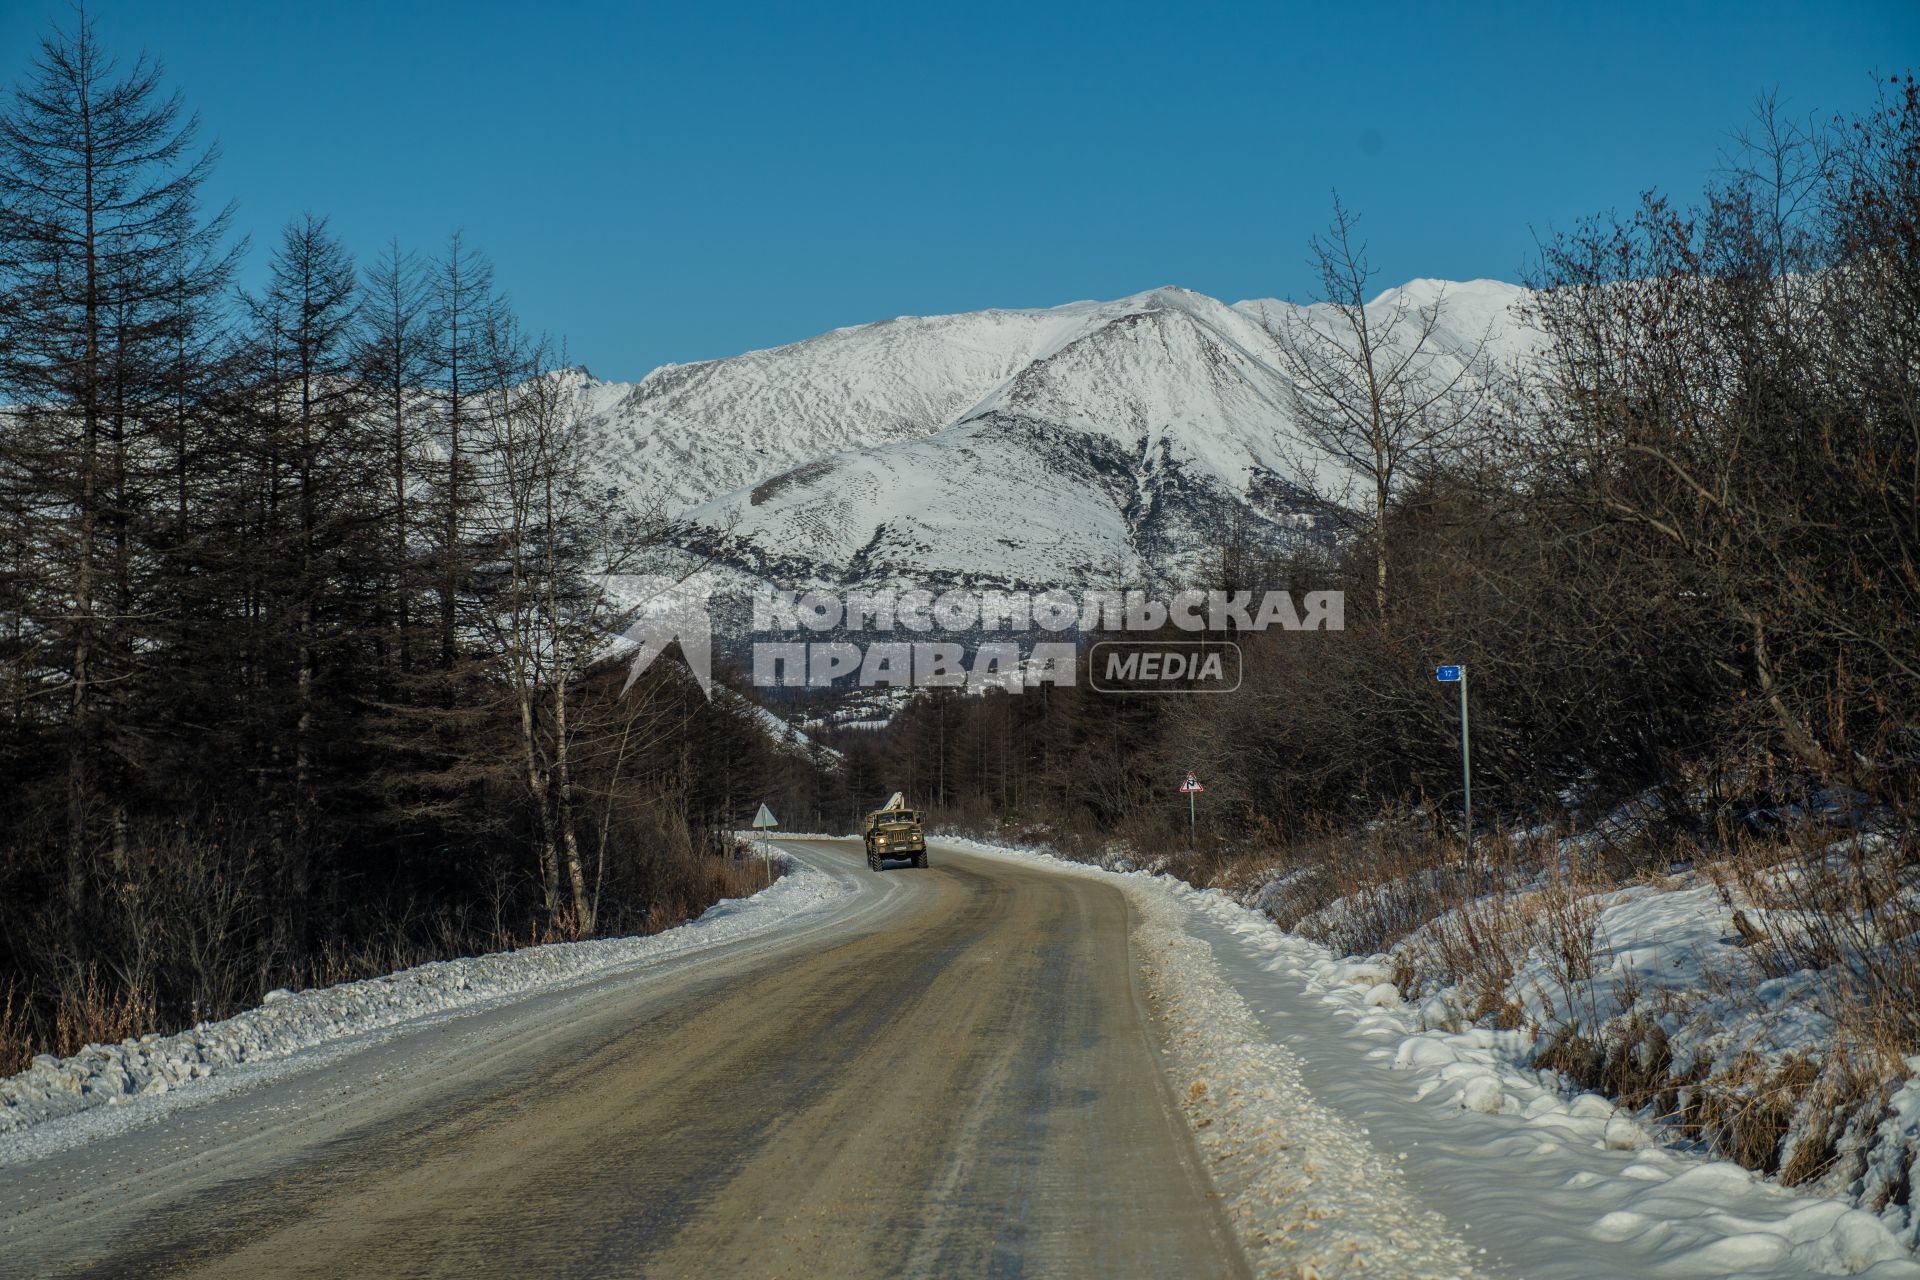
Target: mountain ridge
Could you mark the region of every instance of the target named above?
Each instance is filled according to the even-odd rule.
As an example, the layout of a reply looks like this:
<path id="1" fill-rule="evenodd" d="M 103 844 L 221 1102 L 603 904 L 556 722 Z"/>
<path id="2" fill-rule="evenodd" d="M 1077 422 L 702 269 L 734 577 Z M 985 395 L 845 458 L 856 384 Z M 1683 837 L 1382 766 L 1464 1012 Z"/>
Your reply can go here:
<path id="1" fill-rule="evenodd" d="M 583 403 L 603 474 L 669 529 L 662 560 L 705 558 L 744 578 L 816 587 L 915 581 L 1078 587 L 1112 579 L 1169 583 L 1190 572 L 1211 528 L 1236 510 L 1251 516 L 1261 536 L 1279 540 L 1311 530 L 1320 519 L 1307 495 L 1338 495 L 1353 478 L 1311 449 L 1291 417 L 1276 333 L 1288 322 L 1333 323 L 1331 310 L 1256 298 L 1232 304 L 1171 284 L 1112 300 L 884 319 L 726 358 L 663 366 L 635 383 L 587 383 Z M 1459 361 L 1486 334 L 1489 351 L 1502 360 L 1524 352 L 1530 336 L 1516 309 L 1526 290 L 1502 282 L 1417 280 L 1382 292 L 1368 310 L 1448 300 L 1435 346 L 1439 359 Z"/>

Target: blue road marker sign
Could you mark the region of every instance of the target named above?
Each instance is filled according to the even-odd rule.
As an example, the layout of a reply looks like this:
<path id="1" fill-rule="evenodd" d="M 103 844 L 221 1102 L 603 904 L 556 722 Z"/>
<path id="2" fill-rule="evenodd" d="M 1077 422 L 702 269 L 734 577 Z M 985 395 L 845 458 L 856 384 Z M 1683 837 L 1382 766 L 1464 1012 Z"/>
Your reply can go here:
<path id="1" fill-rule="evenodd" d="M 1462 679 L 1461 668 L 1457 665 L 1442 665 L 1435 668 L 1435 679 L 1439 682 L 1457 682 Z"/>

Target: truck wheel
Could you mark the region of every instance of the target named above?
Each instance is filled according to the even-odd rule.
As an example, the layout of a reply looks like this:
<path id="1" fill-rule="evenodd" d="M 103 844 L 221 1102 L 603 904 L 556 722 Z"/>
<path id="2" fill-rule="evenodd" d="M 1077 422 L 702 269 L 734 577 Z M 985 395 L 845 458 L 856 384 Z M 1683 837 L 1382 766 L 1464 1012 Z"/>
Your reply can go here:
<path id="1" fill-rule="evenodd" d="M 923 869 L 928 868 L 928 855 L 924 849 L 914 856 L 912 865 L 916 868 Z"/>
<path id="2" fill-rule="evenodd" d="M 882 870 L 882 864 L 880 859 L 870 847 L 867 852 L 867 863 L 870 870 L 877 871 Z"/>

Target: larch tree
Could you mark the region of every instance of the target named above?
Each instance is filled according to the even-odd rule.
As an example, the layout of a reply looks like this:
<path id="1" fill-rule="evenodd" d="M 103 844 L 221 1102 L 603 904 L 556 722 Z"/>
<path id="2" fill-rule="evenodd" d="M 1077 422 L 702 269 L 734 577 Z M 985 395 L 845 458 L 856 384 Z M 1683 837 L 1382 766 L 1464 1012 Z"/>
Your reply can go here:
<path id="1" fill-rule="evenodd" d="M 489 335 L 505 324 L 505 305 L 494 288 L 492 263 L 456 233 L 450 238 L 446 254 L 434 264 L 429 287 L 429 416 L 431 447 L 439 455 L 436 482 L 431 486 L 436 508 L 435 585 L 439 614 L 439 660 L 442 670 L 451 672 L 457 662 L 460 597 L 473 554 L 466 532 L 467 512 L 479 500 L 472 489 L 475 418 L 487 411 Z"/>
<path id="2" fill-rule="evenodd" d="M 378 421 L 383 437 L 387 534 L 387 581 L 380 625 L 389 664 L 399 680 L 411 673 L 416 649 L 414 630 L 419 621 L 412 596 L 418 588 L 418 544 L 421 534 L 414 521 L 414 508 L 420 499 L 418 480 L 421 463 L 421 402 L 428 375 L 430 347 L 426 324 L 427 289 L 416 259 L 392 241 L 365 274 L 357 372 L 373 402 L 368 411 Z"/>
<path id="3" fill-rule="evenodd" d="M 18 407 L 6 422 L 7 470 L 30 496 L 33 547 L 19 549 L 33 579 L 27 611 L 45 694 L 64 703 L 66 880 L 70 902 L 85 892 L 84 864 L 105 815 L 114 859 L 124 859 L 125 789 L 140 766 L 136 719 L 124 712 L 154 675 L 151 651 L 133 643 L 126 628 L 134 614 L 169 609 L 167 601 L 147 599 L 151 561 L 141 543 L 155 526 L 156 462 L 180 428 L 167 422 L 169 393 L 179 391 L 178 344 L 218 299 L 233 262 L 222 250 L 227 214 L 203 215 L 197 201 L 215 152 L 196 147 L 197 121 L 162 86 L 160 68 L 144 58 L 122 72 L 84 21 L 44 38 L 31 75 L 0 115 L 0 396 Z"/>
<path id="4" fill-rule="evenodd" d="M 250 303 L 255 319 L 255 414 L 249 416 L 256 450 L 264 446 L 273 459 L 278 515 L 265 548 L 280 568 L 267 588 L 272 601 L 268 630 L 274 650 L 286 656 L 287 716 L 272 737 L 288 742 L 287 783 L 292 830 L 286 871 L 289 901 L 302 900 L 308 876 L 308 838 L 323 787 L 316 761 L 325 713 L 317 684 L 329 671 L 352 670 L 357 663 L 346 639 L 365 625 L 365 591 L 354 590 L 376 556 L 379 464 L 364 418 L 366 397 L 355 370 L 353 341 L 358 320 L 357 273 L 351 257 L 321 218 L 308 215 L 288 225 L 270 257 L 266 288 Z"/>

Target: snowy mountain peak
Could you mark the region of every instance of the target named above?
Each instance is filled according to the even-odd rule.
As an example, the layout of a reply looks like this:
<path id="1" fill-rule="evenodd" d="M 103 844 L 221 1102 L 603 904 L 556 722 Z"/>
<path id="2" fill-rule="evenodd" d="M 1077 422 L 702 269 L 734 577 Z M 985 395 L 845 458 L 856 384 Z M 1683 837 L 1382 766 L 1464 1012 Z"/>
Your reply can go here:
<path id="1" fill-rule="evenodd" d="M 882 579 L 1073 586 L 1118 573 L 1154 580 L 1180 576 L 1228 509 L 1250 509 L 1278 536 L 1301 527 L 1303 492 L 1338 493 L 1349 478 L 1308 449 L 1291 418 L 1276 336 L 1290 317 L 1316 318 L 1316 310 L 1269 299 L 1227 303 L 1167 284 L 1115 300 L 883 320 L 733 357 L 658 368 L 637 384 L 597 384 L 588 399 L 603 467 L 638 507 L 668 518 L 676 546 L 752 577 L 841 584 Z M 1528 336 L 1513 308 L 1525 291 L 1497 281 L 1416 281 L 1382 293 L 1369 308 L 1446 298 L 1441 347 L 1469 351 L 1488 333 L 1495 351 L 1520 348 Z"/>

